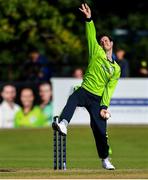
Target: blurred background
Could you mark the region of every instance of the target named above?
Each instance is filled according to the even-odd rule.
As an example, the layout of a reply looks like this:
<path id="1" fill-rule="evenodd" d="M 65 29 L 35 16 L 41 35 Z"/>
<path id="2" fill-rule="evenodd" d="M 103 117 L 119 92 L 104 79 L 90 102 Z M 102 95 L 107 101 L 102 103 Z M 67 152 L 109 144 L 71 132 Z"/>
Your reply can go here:
<path id="1" fill-rule="evenodd" d="M 85 20 L 78 8 L 85 1 L 79 0 L 22 0 L 10 0 L 8 1 L 0 0 L 0 93 L 0 127 L 20 127 L 25 126 L 30 127 L 47 126 L 51 124 L 53 113 L 53 107 L 54 101 L 52 89 L 52 80 L 56 77 L 70 77 L 78 79 L 82 79 L 87 65 L 87 44 L 85 36 Z M 121 79 L 142 78 L 148 78 L 148 15 L 147 10 L 148 4 L 146 0 L 130 0 L 127 5 L 124 1 L 118 2 L 114 0 L 86 0 L 92 10 L 92 17 L 95 23 L 97 34 L 108 33 L 114 38 L 114 55 L 121 68 Z"/>
<path id="2" fill-rule="evenodd" d="M 147 142 L 148 132 L 148 38 L 148 0 L 130 0 L 128 1 L 104 0 L 0 0 L 0 147 L 0 177 L 11 178 L 47 178 L 51 177 L 56 178 L 87 178 L 122 178 L 148 178 L 148 146 Z M 85 20 L 82 14 L 78 9 L 83 2 L 87 2 L 90 6 L 92 10 L 92 17 L 94 21 L 97 33 L 97 36 L 103 33 L 108 33 L 114 38 L 114 56 L 121 69 L 121 77 L 112 99 L 110 109 L 112 116 L 109 120 L 108 133 L 109 137 L 109 141 L 112 151 L 113 162 L 118 169 L 115 173 L 101 171 L 101 164 L 99 164 L 94 141 L 89 124 L 89 116 L 85 108 L 76 108 L 76 110 L 68 130 L 67 147 L 67 168 L 73 170 L 62 173 L 60 172 L 53 173 L 52 169 L 53 165 L 53 148 L 51 123 L 54 115 L 59 115 L 68 97 L 73 91 L 75 87 L 80 85 L 88 63 L 87 41 L 85 35 Z"/>

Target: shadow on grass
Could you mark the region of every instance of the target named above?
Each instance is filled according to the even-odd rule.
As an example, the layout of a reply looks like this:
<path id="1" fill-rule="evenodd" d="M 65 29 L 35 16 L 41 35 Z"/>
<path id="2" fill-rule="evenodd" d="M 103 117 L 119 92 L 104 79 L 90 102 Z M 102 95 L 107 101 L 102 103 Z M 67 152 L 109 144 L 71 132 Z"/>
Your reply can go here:
<path id="1" fill-rule="evenodd" d="M 11 172 L 9 173 L 13 172 L 17 172 L 15 170 L 11 169 L 0 169 L 0 173 L 4 173 L 3 172 L 5 173 L 8 172 L 6 173 Z"/>

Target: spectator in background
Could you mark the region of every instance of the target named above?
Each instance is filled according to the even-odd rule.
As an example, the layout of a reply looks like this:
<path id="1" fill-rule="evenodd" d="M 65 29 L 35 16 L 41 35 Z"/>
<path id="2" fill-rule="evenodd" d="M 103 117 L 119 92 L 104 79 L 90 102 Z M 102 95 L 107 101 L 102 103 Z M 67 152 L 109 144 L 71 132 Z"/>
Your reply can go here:
<path id="1" fill-rule="evenodd" d="M 40 106 L 43 111 L 43 112 L 47 118 L 50 125 L 52 122 L 53 111 L 52 96 L 52 88 L 50 83 L 48 82 L 44 82 L 40 84 L 39 89 L 39 93 L 41 101 Z"/>
<path id="2" fill-rule="evenodd" d="M 76 68 L 73 73 L 73 77 L 78 79 L 82 79 L 83 77 L 83 72 L 82 68 Z"/>
<path id="3" fill-rule="evenodd" d="M 14 126 L 14 119 L 15 115 L 18 111 L 20 109 L 19 105 L 15 104 L 16 90 L 15 86 L 14 86 L 10 84 L 6 84 L 8 85 L 4 85 L 2 89 L 1 96 L 3 100 L 0 106 L 0 128 L 13 128 Z"/>
<path id="4" fill-rule="evenodd" d="M 146 61 L 145 60 L 141 60 L 143 61 L 140 61 L 140 66 L 138 72 L 139 77 L 148 77 L 148 66 Z"/>
<path id="5" fill-rule="evenodd" d="M 46 118 L 42 112 L 42 111 L 39 106 L 34 106 L 34 101 L 35 97 L 32 89 L 28 88 L 24 88 L 21 92 L 20 99 L 22 104 L 22 108 L 16 113 L 15 120 L 15 127 L 40 127 L 47 126 L 48 124 L 47 118 Z"/>
<path id="6" fill-rule="evenodd" d="M 29 60 L 28 60 L 23 64 L 22 71 L 23 74 L 21 79 L 29 81 L 34 81 L 38 82 L 43 81 L 47 81 L 51 78 L 52 74 L 52 71 L 48 60 L 45 56 L 41 55 L 37 49 L 35 49 L 31 51 L 29 55 Z"/>
<path id="7" fill-rule="evenodd" d="M 125 51 L 122 49 L 118 49 L 116 52 L 117 63 L 118 63 L 121 69 L 121 76 L 119 77 L 129 77 L 129 64 L 127 60 L 126 60 L 124 56 L 125 56 Z"/>

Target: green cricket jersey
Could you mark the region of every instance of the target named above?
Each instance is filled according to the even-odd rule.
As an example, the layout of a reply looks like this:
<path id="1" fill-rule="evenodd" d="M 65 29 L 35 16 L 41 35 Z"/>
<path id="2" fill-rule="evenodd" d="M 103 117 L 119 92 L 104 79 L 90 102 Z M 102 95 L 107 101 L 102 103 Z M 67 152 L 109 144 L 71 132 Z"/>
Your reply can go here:
<path id="1" fill-rule="evenodd" d="M 19 127 L 40 127 L 47 126 L 49 125 L 48 118 L 45 116 L 40 108 L 41 107 L 35 106 L 29 113 L 25 114 L 24 115 L 23 109 L 21 109 L 16 113 L 15 120 L 15 124 L 14 124 L 16 128 Z"/>
<path id="2" fill-rule="evenodd" d="M 89 58 L 89 62 L 88 67 L 84 76 L 82 84 L 82 87 L 87 90 L 93 94 L 97 95 L 102 97 L 100 105 L 108 107 L 110 103 L 110 98 L 111 100 L 112 95 L 117 84 L 117 82 L 120 76 L 120 68 L 118 64 L 114 61 L 112 62 L 108 60 L 105 52 L 102 47 L 98 44 L 96 37 L 96 32 L 94 24 L 92 20 L 90 22 L 86 22 L 86 34 L 88 42 Z"/>

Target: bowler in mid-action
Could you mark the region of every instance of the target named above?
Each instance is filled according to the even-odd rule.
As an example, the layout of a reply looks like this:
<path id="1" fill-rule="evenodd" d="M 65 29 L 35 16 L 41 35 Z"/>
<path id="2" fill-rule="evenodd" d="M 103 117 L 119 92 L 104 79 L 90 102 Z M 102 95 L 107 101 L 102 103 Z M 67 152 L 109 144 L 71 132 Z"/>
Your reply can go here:
<path id="1" fill-rule="evenodd" d="M 115 168 L 110 161 L 109 156 L 109 146 L 107 140 L 106 130 L 107 124 L 108 108 L 113 93 L 117 84 L 118 80 L 120 76 L 120 68 L 116 62 L 112 57 L 113 43 L 112 39 L 108 35 L 104 35 L 99 38 L 97 43 L 95 26 L 91 17 L 91 10 L 87 4 L 82 4 L 82 8 L 79 8 L 82 13 L 86 16 L 86 33 L 88 44 L 89 58 L 88 67 L 86 71 L 81 85 L 69 98 L 66 105 L 63 110 L 60 116 L 60 123 L 53 123 L 52 125 L 54 129 L 60 132 L 64 135 L 67 135 L 67 126 L 70 121 L 77 106 L 82 106 L 86 108 L 90 114 L 91 122 L 90 122 L 93 133 L 95 140 L 98 154 L 102 161 L 103 168 L 110 170 L 114 170 Z"/>

